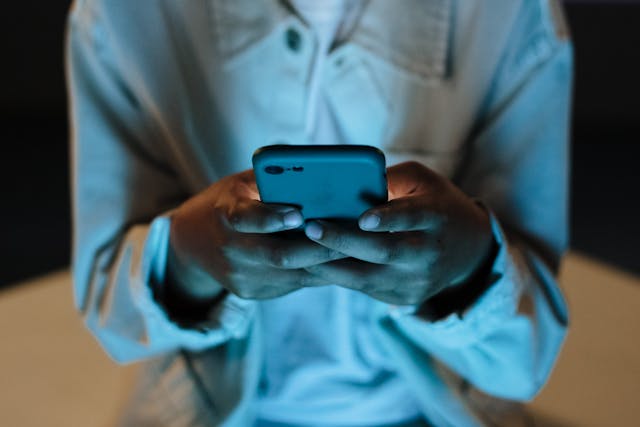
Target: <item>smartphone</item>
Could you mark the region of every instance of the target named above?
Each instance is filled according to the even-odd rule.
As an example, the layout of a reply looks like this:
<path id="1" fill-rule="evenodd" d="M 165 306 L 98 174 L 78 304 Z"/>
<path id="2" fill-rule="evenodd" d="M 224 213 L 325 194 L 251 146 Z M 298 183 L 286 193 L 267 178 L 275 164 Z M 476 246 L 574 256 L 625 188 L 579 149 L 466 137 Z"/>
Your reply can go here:
<path id="1" fill-rule="evenodd" d="M 382 151 L 374 147 L 361 145 L 271 145 L 260 148 L 254 152 L 252 159 L 259 194 L 262 202 L 293 205 L 299 208 L 305 220 L 312 219 L 324 219 L 344 221 L 356 220 L 365 210 L 388 201 L 385 158 Z"/>

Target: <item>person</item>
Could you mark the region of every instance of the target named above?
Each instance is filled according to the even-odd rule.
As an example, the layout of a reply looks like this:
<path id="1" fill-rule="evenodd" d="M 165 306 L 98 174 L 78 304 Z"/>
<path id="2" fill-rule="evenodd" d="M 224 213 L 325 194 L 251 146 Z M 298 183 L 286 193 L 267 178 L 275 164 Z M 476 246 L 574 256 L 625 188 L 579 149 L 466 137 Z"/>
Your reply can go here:
<path id="1" fill-rule="evenodd" d="M 89 329 L 112 358 L 120 364 L 144 360 L 141 376 L 122 421 L 124 425 L 333 426 L 492 425 L 506 402 L 531 400 L 548 379 L 567 329 L 567 308 L 553 274 L 567 245 L 568 123 L 572 65 L 571 45 L 557 1 L 353 0 L 310 1 L 246 0 L 173 1 L 79 0 L 73 5 L 68 22 L 67 61 L 71 100 L 74 238 L 73 265 L 75 303 Z M 379 147 L 387 156 L 390 201 L 363 213 L 355 230 L 327 221 L 308 221 L 302 234 L 278 233 L 304 225 L 296 208 L 260 203 L 250 165 L 253 150 L 272 143 L 363 144 Z"/>

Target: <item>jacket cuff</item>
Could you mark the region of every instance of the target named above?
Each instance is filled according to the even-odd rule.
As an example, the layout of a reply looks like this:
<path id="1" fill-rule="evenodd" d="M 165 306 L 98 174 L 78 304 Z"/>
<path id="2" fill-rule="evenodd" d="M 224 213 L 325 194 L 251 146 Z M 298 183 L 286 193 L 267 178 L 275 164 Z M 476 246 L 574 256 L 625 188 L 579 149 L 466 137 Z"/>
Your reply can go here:
<path id="1" fill-rule="evenodd" d="M 489 212 L 491 223 L 492 231 L 497 251 L 488 275 L 485 279 L 490 281 L 488 286 L 478 298 L 462 312 L 453 312 L 436 321 L 430 321 L 417 314 L 417 307 L 393 307 L 388 314 L 395 325 L 408 336 L 422 342 L 427 341 L 439 346 L 451 348 L 464 347 L 481 340 L 485 336 L 493 331 L 506 320 L 516 315 L 519 301 L 522 290 L 518 278 L 519 274 L 515 259 L 510 252 L 505 235 L 497 219 L 493 213 Z"/>
<path id="2" fill-rule="evenodd" d="M 167 260 L 169 246 L 170 214 L 165 214 L 154 219 L 151 224 L 143 252 L 142 273 L 146 279 L 139 282 L 139 286 L 133 290 L 135 304 L 143 316 L 150 341 L 155 341 L 157 345 L 162 341 L 173 343 L 172 347 L 180 347 L 193 351 L 197 351 L 218 345 L 232 338 L 239 338 L 246 335 L 255 311 L 255 301 L 242 299 L 232 294 L 227 294 L 211 308 L 203 321 L 188 327 L 175 321 L 169 314 L 163 305 L 158 300 L 157 295 L 161 295 L 165 281 Z"/>

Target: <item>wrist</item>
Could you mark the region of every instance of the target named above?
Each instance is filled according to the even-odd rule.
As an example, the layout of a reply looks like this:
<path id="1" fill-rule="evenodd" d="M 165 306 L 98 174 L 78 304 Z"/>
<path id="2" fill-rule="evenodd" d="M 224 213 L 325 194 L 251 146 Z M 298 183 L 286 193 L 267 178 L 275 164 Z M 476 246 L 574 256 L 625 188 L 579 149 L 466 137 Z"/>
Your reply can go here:
<path id="1" fill-rule="evenodd" d="M 185 259 L 186 257 L 176 252 L 173 246 L 170 243 L 167 258 L 166 281 L 166 285 L 172 289 L 172 293 L 180 295 L 186 300 L 196 303 L 203 303 L 216 297 L 224 288 L 207 272 L 198 266 L 195 262 Z"/>
<path id="2" fill-rule="evenodd" d="M 163 283 L 154 286 L 154 296 L 156 300 L 163 308 L 171 320 L 182 327 L 189 328 L 196 327 L 208 319 L 211 309 L 221 301 L 226 295 L 224 288 L 214 281 L 212 277 L 202 270 L 194 266 L 186 265 L 175 252 L 170 243 L 167 258 L 166 270 Z"/>
<path id="3" fill-rule="evenodd" d="M 471 222 L 475 224 L 471 231 L 467 231 L 467 245 L 472 246 L 461 252 L 468 254 L 464 256 L 466 266 L 462 273 L 452 281 L 449 286 L 459 286 L 467 283 L 477 276 L 478 274 L 486 264 L 487 260 L 496 257 L 492 255 L 496 243 L 493 233 L 490 214 L 486 207 L 479 201 L 473 199 L 473 208 L 475 208 L 475 214 Z"/>
<path id="4" fill-rule="evenodd" d="M 499 249 L 499 246 L 493 237 L 489 241 L 489 246 L 484 257 L 479 260 L 478 265 L 468 277 L 464 281 L 451 285 L 425 301 L 417 309 L 416 314 L 430 321 L 435 321 L 443 319 L 449 315 L 455 313 L 462 317 L 462 315 L 489 287 L 494 281 L 491 274 L 493 266 Z"/>

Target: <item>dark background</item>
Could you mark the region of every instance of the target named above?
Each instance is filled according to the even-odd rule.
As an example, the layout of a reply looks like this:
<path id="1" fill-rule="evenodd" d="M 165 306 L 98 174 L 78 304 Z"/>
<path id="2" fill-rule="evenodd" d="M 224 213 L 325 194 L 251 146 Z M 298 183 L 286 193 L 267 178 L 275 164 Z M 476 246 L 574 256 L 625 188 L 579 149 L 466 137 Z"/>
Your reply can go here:
<path id="1" fill-rule="evenodd" d="M 68 265 L 70 257 L 70 215 L 67 138 L 68 134 L 63 66 L 63 45 L 64 23 L 69 2 L 65 0 L 48 0 L 44 2 L 25 1 L 3 4 L 3 24 L 0 28 L 0 137 L 2 141 L 0 160 L 0 182 L 2 206 L 0 210 L 0 287 L 30 276 Z M 628 2 L 569 2 L 566 7 L 575 45 L 576 69 L 572 148 L 572 248 L 636 273 L 640 273 L 640 253 L 636 246 L 640 236 L 639 146 L 640 118 L 640 5 Z"/>

